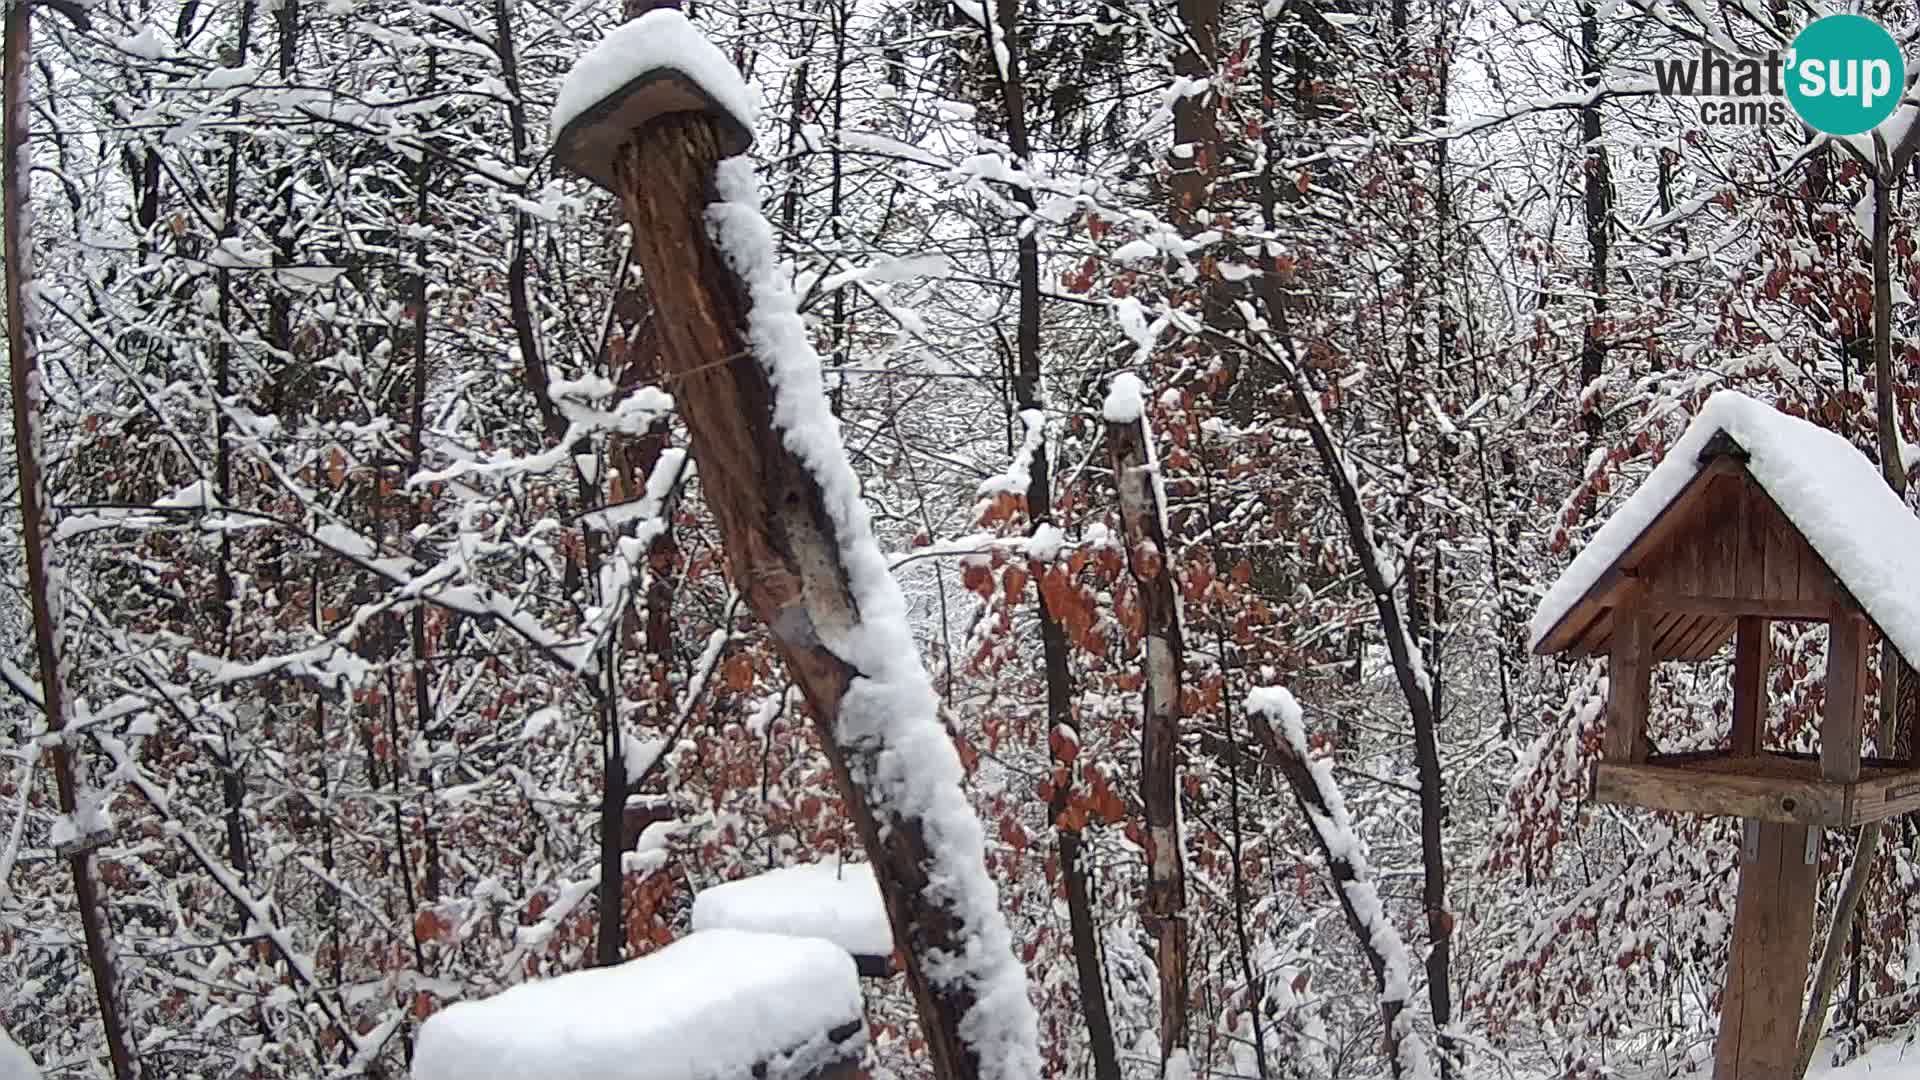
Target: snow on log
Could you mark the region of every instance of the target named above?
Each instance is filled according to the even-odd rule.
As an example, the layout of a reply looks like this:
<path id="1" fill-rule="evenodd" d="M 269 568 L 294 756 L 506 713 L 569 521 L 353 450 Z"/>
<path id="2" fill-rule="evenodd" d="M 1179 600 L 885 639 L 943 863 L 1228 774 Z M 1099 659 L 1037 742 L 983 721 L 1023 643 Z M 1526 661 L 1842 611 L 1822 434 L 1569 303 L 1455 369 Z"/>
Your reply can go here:
<path id="1" fill-rule="evenodd" d="M 1425 1080 L 1433 1075 L 1429 1056 L 1407 1010 L 1413 994 L 1411 956 L 1380 900 L 1363 840 L 1358 836 L 1328 761 L 1311 756 L 1300 706 L 1290 692 L 1280 687 L 1259 687 L 1250 691 L 1244 704 L 1255 729 L 1310 822 L 1346 918 L 1374 972 L 1394 1076 Z"/>
<path id="2" fill-rule="evenodd" d="M 845 755 L 851 782 L 879 823 L 912 825 L 924 838 L 925 854 L 915 856 L 925 880 L 916 901 L 930 910 L 909 929 L 897 913 L 895 931 L 926 951 L 924 969 L 933 987 L 971 998 L 958 1024 L 960 1037 L 984 1077 L 1038 1077 L 1037 1021 L 994 884 L 985 871 L 984 832 L 962 789 L 964 770 L 938 713 L 938 701 L 908 626 L 905 600 L 872 531 L 871 520 L 826 397 L 819 358 L 801 319 L 787 275 L 777 261 L 772 229 L 761 212 L 757 179 L 750 161 L 737 156 L 718 164 L 714 179 L 721 200 L 706 210 L 714 241 L 749 294 L 748 340 L 773 390 L 772 419 L 784 449 L 803 467 L 825 519 L 823 533 L 835 544 L 827 566 L 807 567 L 802 559 L 803 598 L 812 635 L 851 670 L 830 736 Z M 953 920 L 955 933 L 929 934 L 932 920 Z M 895 846 L 876 835 L 868 841 L 869 849 Z"/>
<path id="3" fill-rule="evenodd" d="M 1911 585 L 1920 579 L 1920 521 L 1881 477 L 1878 467 L 1843 436 L 1734 391 L 1721 391 L 1714 394 L 1631 497 L 1615 509 L 1541 601 L 1530 625 L 1530 647 L 1537 649 L 1604 577 L 1626 550 L 1682 492 L 1702 469 L 1701 454 L 1717 434 L 1725 433 L 1747 455 L 1746 468 L 1881 631 L 1907 656 L 1920 656 L 1920 594 Z"/>
<path id="4" fill-rule="evenodd" d="M 754 97 L 731 62 L 675 8 L 656 8 L 616 28 L 574 64 L 560 87 L 549 122 L 557 160 L 606 188 L 613 188 L 612 161 L 631 133 L 661 115 L 685 112 L 713 116 L 719 123 L 725 151 L 738 154 L 750 146 L 757 113 Z"/>
<path id="5" fill-rule="evenodd" d="M 41 1080 L 41 1073 L 31 1056 L 22 1048 L 13 1042 L 4 1028 L 0 1028 L 0 1080 Z"/>
<path id="6" fill-rule="evenodd" d="M 1144 413 L 1144 385 L 1137 376 L 1124 372 L 1116 375 L 1110 382 L 1108 392 L 1103 402 L 1103 417 L 1109 424 L 1128 424 L 1138 421 Z"/>
<path id="7" fill-rule="evenodd" d="M 732 929 L 826 939 L 853 955 L 862 975 L 881 976 L 892 974 L 893 934 L 872 865 L 815 863 L 784 867 L 701 890 L 693 902 L 692 923 L 695 930 Z"/>
<path id="8" fill-rule="evenodd" d="M 672 381 L 709 507 L 721 533 L 731 576 L 761 621 L 809 704 L 845 802 L 872 863 L 919 1014 L 934 1077 L 1022 1080 L 1039 1076 L 1037 1020 L 985 860 L 985 834 L 963 790 L 964 773 L 907 622 L 905 601 L 873 534 L 871 521 L 825 396 L 821 370 L 761 208 L 754 169 L 727 136 L 740 119 L 733 110 L 711 104 L 701 109 L 660 111 L 633 125 L 617 106 L 586 109 L 564 126 L 561 136 L 613 147 L 604 181 L 618 194 L 633 232 L 633 251 L 654 300 L 665 377 Z M 649 63 L 670 62 L 677 80 L 720 78 L 701 61 L 691 73 L 656 48 Z M 615 74 L 581 75 L 584 86 L 611 87 Z M 735 73 L 721 98 L 746 90 Z"/>
<path id="9" fill-rule="evenodd" d="M 833 1076 L 858 1064 L 867 1041 L 861 993 L 853 963 L 844 951 L 823 940 L 721 930 L 696 933 L 646 957 L 516 986 L 487 999 L 456 1003 L 431 1017 L 420 1030 L 412 1071 L 413 1080 L 523 1080 L 535 1076 L 566 1080 L 798 1080 Z"/>

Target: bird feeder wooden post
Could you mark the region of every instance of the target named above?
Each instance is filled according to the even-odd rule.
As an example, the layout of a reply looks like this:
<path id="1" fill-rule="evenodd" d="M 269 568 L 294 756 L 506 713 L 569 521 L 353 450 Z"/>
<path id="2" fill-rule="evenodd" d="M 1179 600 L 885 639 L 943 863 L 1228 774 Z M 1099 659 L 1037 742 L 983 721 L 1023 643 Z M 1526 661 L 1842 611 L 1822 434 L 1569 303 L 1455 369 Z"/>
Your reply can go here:
<path id="1" fill-rule="evenodd" d="M 664 380 L 688 429 L 690 448 L 706 500 L 721 534 L 731 577 L 753 611 L 771 630 L 773 643 L 812 710 L 830 766 L 875 872 L 922 1023 L 933 1077 L 964 1078 L 979 1076 L 981 1061 L 959 1031 L 977 1002 L 975 988 L 962 979 L 933 983 L 925 958 L 966 953 L 961 924 L 929 888 L 928 868 L 938 866 L 922 821 L 877 809 L 861 778 L 884 777 L 895 765 L 878 760 L 882 745 L 846 745 L 835 733 L 843 699 L 859 671 L 823 643 L 815 628 L 857 621 L 858 615 L 823 490 L 774 422 L 775 389 L 746 332 L 753 298 L 710 235 L 706 210 L 717 201 L 716 165 L 749 147 L 752 135 L 738 117 L 687 72 L 727 61 L 715 51 L 711 58 L 663 57 L 659 66 L 637 73 L 565 122 L 553 140 L 556 162 L 618 195 L 632 231 L 632 251 L 653 300 Z"/>
<path id="2" fill-rule="evenodd" d="M 1901 550 L 1920 545 L 1920 523 L 1884 486 L 1873 466 L 1842 439 L 1735 393 L 1717 396 L 1640 490 L 1604 525 L 1543 605 L 1535 624 L 1536 653 L 1608 657 L 1609 679 L 1602 754 L 1592 780 L 1598 803 L 1743 818 L 1739 882 L 1714 1074 L 1717 1080 L 1772 1080 L 1793 1075 L 1817 894 L 1819 841 L 1825 827 L 1853 827 L 1920 809 L 1920 770 L 1914 761 L 1862 760 L 1867 653 L 1877 617 L 1901 628 L 1908 641 L 1890 640 L 1912 662 L 1909 613 L 1886 596 L 1884 566 L 1866 570 L 1859 538 L 1878 538 Z M 1662 661 L 1699 661 L 1716 657 L 1731 638 L 1734 646 L 1731 718 L 1726 750 L 1658 753 L 1648 727 L 1652 671 Z M 1825 698 L 1818 757 L 1767 748 L 1767 680 L 1774 621 L 1823 622 L 1830 628 Z"/>

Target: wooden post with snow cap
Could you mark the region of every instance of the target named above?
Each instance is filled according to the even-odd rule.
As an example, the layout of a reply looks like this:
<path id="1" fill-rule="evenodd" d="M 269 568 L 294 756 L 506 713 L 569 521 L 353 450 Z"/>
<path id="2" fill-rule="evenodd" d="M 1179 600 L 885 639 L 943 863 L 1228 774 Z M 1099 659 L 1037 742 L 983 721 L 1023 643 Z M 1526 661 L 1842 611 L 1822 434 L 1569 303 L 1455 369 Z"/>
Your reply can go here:
<path id="1" fill-rule="evenodd" d="M 731 63 L 676 10 L 659 8 L 619 28 L 577 64 L 560 91 L 553 119 L 556 161 L 618 195 L 633 231 L 633 253 L 654 298 L 664 377 L 685 423 L 700 481 L 722 536 L 732 578 L 762 621 L 811 708 L 829 761 L 875 872 L 927 1043 L 932 1075 L 942 1078 L 1037 1078 L 1037 1022 L 984 859 L 984 834 L 960 787 L 964 774 L 906 624 L 903 601 L 878 546 L 821 386 L 819 362 L 776 263 L 770 228 L 759 213 L 757 181 L 746 160 L 726 161 L 751 143 L 752 96 Z"/>

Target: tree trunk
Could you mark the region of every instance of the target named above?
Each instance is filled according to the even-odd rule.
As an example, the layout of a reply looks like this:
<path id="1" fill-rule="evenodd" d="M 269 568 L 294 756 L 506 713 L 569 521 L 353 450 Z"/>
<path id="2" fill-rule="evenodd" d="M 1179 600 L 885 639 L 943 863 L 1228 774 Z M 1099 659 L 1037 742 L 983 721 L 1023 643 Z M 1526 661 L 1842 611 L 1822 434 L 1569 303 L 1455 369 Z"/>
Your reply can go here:
<path id="1" fill-rule="evenodd" d="M 1386 996 L 1387 959 L 1374 942 L 1372 929 L 1354 906 L 1346 885 L 1360 879 L 1352 862 L 1344 855 L 1329 848 L 1318 828 L 1311 830 L 1324 861 L 1332 887 L 1346 921 L 1374 976 L 1383 1027 L 1383 1050 L 1395 1078 L 1402 1076 L 1399 1020 L 1406 1002 Z M 1303 814 L 1309 820 L 1333 820 L 1333 814 L 1311 772 L 1311 766 L 1273 728 L 1271 721 L 1257 709 L 1246 710 L 1256 736 L 1265 748 L 1268 762 L 1277 768 Z"/>
<path id="2" fill-rule="evenodd" d="M 1272 279 L 1263 279 L 1258 287 L 1279 348 L 1269 346 L 1265 355 L 1281 368 L 1332 491 L 1363 580 L 1375 607 L 1396 679 L 1412 721 L 1420 786 L 1424 877 L 1423 898 L 1433 950 L 1440 955 L 1438 974 L 1446 978 L 1447 948 L 1453 920 L 1445 905 L 1445 866 L 1441 824 L 1445 816 L 1431 685 L 1420 652 L 1401 613 L 1393 582 L 1388 578 L 1355 477 L 1334 438 L 1294 345 L 1288 315 Z M 1431 952 L 1428 960 L 1429 980 L 1437 969 Z"/>
<path id="3" fill-rule="evenodd" d="M 228 859 L 243 886 L 251 882 L 251 866 L 244 819 L 244 783 L 236 753 L 231 710 L 222 709 L 220 723 L 221 742 L 217 754 L 221 783 Z M 214 490 L 221 507 L 233 506 L 230 424 L 225 406 L 233 394 L 231 374 L 233 345 L 223 333 L 212 342 L 215 391 L 214 422 L 215 460 Z M 216 598 L 216 654 L 231 660 L 235 595 L 232 570 L 233 556 L 231 533 L 222 530 L 213 567 Z M 243 140 L 238 133 L 228 136 L 219 235 L 222 242 L 236 235 Z M 233 326 L 233 288 L 230 268 L 222 266 L 216 270 L 219 321 L 223 328 Z M 255 4 L 249 0 L 240 9 L 236 48 L 238 63 L 244 65 L 249 58 Z M 246 910 L 236 906 L 230 928 L 236 933 L 246 926 Z M 223 704 L 231 701 L 232 687 L 223 683 L 218 692 Z M 238 115 L 237 103 L 231 113 Z"/>
<path id="4" fill-rule="evenodd" d="M 24 550 L 43 705 L 49 731 L 63 733 L 73 717 L 67 694 L 61 605 L 63 584 L 52 546 L 52 526 L 41 463 L 44 404 L 43 377 L 29 326 L 28 291 L 31 262 L 27 204 L 30 188 L 28 135 L 31 7 L 15 3 L 6 10 L 3 71 L 0 75 L 4 133 L 0 141 L 0 193 L 4 198 L 4 269 L 13 423 Z M 64 853 L 74 884 L 88 964 L 93 979 L 114 1080 L 135 1080 L 140 1070 L 119 1007 L 109 924 L 92 858 L 92 844 L 84 823 L 76 819 L 78 788 L 71 748 L 62 737 L 50 746 L 60 812 L 79 829 L 73 849 Z"/>
<path id="5" fill-rule="evenodd" d="M 883 781 L 901 769 L 902 753 L 930 751 L 894 742 L 895 729 L 853 737 L 840 731 L 842 707 L 855 680 L 866 674 L 820 639 L 821 631 L 854 636 L 861 627 L 837 530 L 817 477 L 787 444 L 773 414 L 777 391 L 743 331 L 751 303 L 745 289 L 707 234 L 704 210 L 715 199 L 714 172 L 722 141 L 712 118 L 681 112 L 656 119 L 621 149 L 615 162 L 616 188 L 634 232 L 634 252 L 655 297 L 664 368 L 687 428 L 704 491 L 722 537 L 732 576 L 758 617 L 772 630 L 773 643 L 812 710 L 830 766 L 876 872 L 895 936 L 906 954 L 905 978 L 917 1005 L 934 1077 L 951 1080 L 1022 1072 L 1023 1048 L 1005 1046 L 1006 1059 L 984 1063 L 961 1025 L 983 1003 L 972 980 L 939 971 L 982 945 L 968 937 L 988 915 L 929 892 L 929 876 L 969 869 L 944 857 L 963 837 L 929 834 L 927 820 L 892 798 Z"/>
<path id="6" fill-rule="evenodd" d="M 1185 868 L 1181 846 L 1177 780 L 1184 653 L 1173 562 L 1147 427 L 1142 417 L 1126 422 L 1108 421 L 1107 438 L 1119 499 L 1129 567 L 1144 614 L 1145 667 L 1141 763 L 1141 797 L 1146 821 L 1148 877 L 1146 906 L 1157 941 L 1161 1030 L 1161 1074 L 1165 1075 L 1167 1059 L 1188 1046 L 1187 924 L 1185 918 Z"/>
<path id="7" fill-rule="evenodd" d="M 1606 318 L 1610 253 L 1609 221 L 1612 195 L 1608 154 L 1600 144 L 1601 130 L 1598 104 L 1590 103 L 1581 108 L 1581 128 L 1585 151 L 1584 200 L 1585 221 L 1591 266 L 1588 284 L 1592 297 L 1592 310 L 1584 325 L 1581 355 L 1581 395 L 1579 406 L 1589 454 L 1601 442 L 1603 421 L 1593 387 L 1604 373 L 1606 347 L 1601 323 Z M 1593 89 L 1600 79 L 1599 33 L 1598 16 L 1592 1 L 1581 4 L 1581 73 L 1583 85 Z"/>
<path id="8" fill-rule="evenodd" d="M 1049 814 L 1054 822 L 1081 1002 L 1096 1080 L 1120 1080 L 1119 1064 L 1105 988 L 1098 937 L 1081 849 L 1080 829 L 1067 818 L 1073 792 L 1079 734 L 1073 711 L 1074 693 L 1065 631 L 1052 612 L 1044 589 L 1036 589 L 1047 698 L 1049 745 L 1054 767 Z M 1016 407 L 1023 413 L 1041 414 L 1044 406 L 1041 395 L 1039 247 L 1036 229 L 1022 227 L 1016 240 L 1019 310 L 1013 385 Z M 1014 0 L 997 0 L 988 37 L 1004 41 L 1004 52 L 993 50 L 1004 65 L 1001 81 L 1009 147 L 1016 168 L 1030 168 L 1031 156 L 1020 51 L 1014 38 L 1017 6 Z M 1032 455 L 1026 499 L 1031 530 L 1036 531 L 1053 520 L 1048 449 L 1043 437 Z M 1031 215 L 1037 206 L 1031 188 L 1021 185 L 1012 189 L 1015 200 Z"/>

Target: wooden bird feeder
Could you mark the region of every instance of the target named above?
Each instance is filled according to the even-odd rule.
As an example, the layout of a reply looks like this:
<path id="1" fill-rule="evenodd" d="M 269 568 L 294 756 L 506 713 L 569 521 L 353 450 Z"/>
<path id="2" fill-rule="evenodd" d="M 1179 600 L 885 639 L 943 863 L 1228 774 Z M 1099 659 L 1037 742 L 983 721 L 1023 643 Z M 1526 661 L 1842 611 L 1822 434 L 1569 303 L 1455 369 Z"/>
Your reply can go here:
<path id="1" fill-rule="evenodd" d="M 1737 393 L 1717 394 L 1636 494 L 1609 519 L 1543 603 L 1534 623 L 1536 653 L 1609 657 L 1609 684 L 1603 753 L 1594 773 L 1594 798 L 1600 803 L 1745 818 L 1731 964 L 1716 1052 L 1716 1080 L 1792 1076 L 1816 895 L 1821 828 L 1852 827 L 1920 809 L 1920 762 L 1861 758 L 1869 631 L 1914 662 L 1920 637 L 1905 594 L 1919 578 L 1901 576 L 1903 563 L 1920 559 L 1920 522 L 1886 486 L 1875 467 L 1842 438 Z M 1731 639 L 1734 646 L 1731 732 L 1724 750 L 1656 754 L 1648 736 L 1649 682 L 1656 663 L 1713 659 Z M 1767 676 L 1772 621 L 1826 623 L 1830 640 L 1818 755 L 1798 754 L 1767 746 Z"/>

